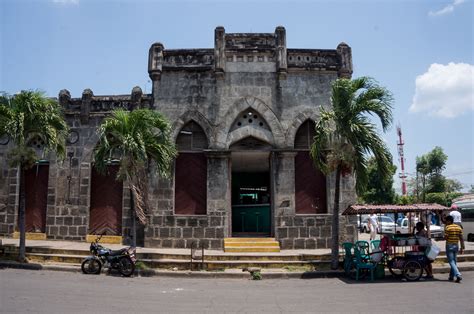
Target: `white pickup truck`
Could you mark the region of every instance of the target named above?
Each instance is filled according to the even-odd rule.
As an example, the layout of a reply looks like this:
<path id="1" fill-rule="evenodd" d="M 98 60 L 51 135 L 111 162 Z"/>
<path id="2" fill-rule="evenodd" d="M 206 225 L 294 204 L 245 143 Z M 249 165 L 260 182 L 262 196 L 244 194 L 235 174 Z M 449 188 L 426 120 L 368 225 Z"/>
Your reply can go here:
<path id="1" fill-rule="evenodd" d="M 397 222 L 396 230 L 396 234 L 409 234 L 413 233 L 413 228 L 414 228 L 417 221 L 417 219 L 413 224 L 412 222 L 412 226 L 411 231 L 408 225 L 408 218 L 403 218 L 398 224 Z M 444 237 L 444 229 L 440 226 L 431 224 L 430 227 L 430 233 L 432 238 L 439 239 L 443 239 Z"/>

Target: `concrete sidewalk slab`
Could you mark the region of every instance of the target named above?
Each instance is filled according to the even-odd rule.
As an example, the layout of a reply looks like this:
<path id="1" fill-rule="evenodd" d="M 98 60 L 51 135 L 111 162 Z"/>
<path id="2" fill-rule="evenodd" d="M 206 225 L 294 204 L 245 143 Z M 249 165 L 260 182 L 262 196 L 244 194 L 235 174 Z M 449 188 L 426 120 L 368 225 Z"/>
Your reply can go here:
<path id="1" fill-rule="evenodd" d="M 162 277 L 185 278 L 198 278 L 211 279 L 215 278 L 230 279 L 250 279 L 250 274 L 239 269 L 228 269 L 224 271 L 179 271 L 148 269 L 144 270 L 136 270 L 135 276 L 148 277 Z M 301 272 L 289 272 L 282 269 L 261 269 L 262 279 L 302 279 L 325 278 L 345 277 L 344 271 L 340 270 L 315 271 Z M 80 265 L 41 264 L 25 263 L 21 263 L 14 261 L 0 260 L 0 268 L 8 268 L 34 270 L 73 272 L 81 272 Z M 442 274 L 449 273 L 449 265 L 433 265 L 433 274 Z M 466 262 L 457 264 L 461 272 L 474 271 L 474 262 Z M 391 276 L 387 269 L 386 276 Z"/>

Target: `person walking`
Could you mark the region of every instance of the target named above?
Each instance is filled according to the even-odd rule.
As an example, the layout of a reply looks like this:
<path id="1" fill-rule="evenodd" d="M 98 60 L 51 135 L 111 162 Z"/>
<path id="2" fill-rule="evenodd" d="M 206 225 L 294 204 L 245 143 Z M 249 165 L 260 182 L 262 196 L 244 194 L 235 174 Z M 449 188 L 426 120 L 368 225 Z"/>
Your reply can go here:
<path id="1" fill-rule="evenodd" d="M 377 232 L 378 226 L 378 221 L 377 216 L 374 211 L 371 211 L 371 212 L 368 219 L 368 224 L 370 232 L 370 240 L 375 240 Z"/>
<path id="2" fill-rule="evenodd" d="M 446 251 L 446 255 L 450 266 L 449 281 L 453 281 L 455 279 L 457 283 L 460 283 L 462 279 L 462 276 L 457 267 L 457 253 L 463 254 L 465 246 L 464 244 L 462 228 L 456 224 L 454 224 L 454 220 L 452 216 L 448 216 L 445 218 L 446 224 L 445 229 Z M 459 249 L 458 242 L 460 242 L 460 247 Z"/>

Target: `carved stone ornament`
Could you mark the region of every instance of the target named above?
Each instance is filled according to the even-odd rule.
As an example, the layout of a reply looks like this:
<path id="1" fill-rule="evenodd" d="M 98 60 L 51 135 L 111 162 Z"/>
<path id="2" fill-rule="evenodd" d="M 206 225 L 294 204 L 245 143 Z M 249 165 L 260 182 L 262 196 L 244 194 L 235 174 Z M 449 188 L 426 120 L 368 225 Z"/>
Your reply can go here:
<path id="1" fill-rule="evenodd" d="M 73 131 L 70 131 L 66 140 L 67 140 L 67 143 L 71 144 L 75 144 L 79 139 L 79 133 L 77 131 L 71 130 Z"/>

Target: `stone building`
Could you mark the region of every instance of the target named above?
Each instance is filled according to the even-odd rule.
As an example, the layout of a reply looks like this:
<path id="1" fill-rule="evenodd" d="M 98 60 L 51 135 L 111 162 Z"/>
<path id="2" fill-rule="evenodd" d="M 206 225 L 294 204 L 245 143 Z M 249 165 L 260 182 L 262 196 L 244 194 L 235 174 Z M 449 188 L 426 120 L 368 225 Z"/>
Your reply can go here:
<path id="1" fill-rule="evenodd" d="M 136 86 L 128 96 L 96 96 L 89 88 L 84 91 L 81 98 L 72 98 L 67 89 L 59 92 L 59 102 L 64 107 L 67 121 L 71 128 L 65 161 L 58 162 L 52 157 L 42 161 L 27 173 L 27 231 L 53 239 L 85 240 L 86 235 L 104 232 L 121 237 L 125 243 L 130 239 L 130 194 L 127 184 L 114 180 L 115 166 L 111 165 L 108 177 L 98 174 L 91 165 L 93 150 L 97 142 L 96 129 L 113 108 L 151 108 L 164 114 L 170 121 L 179 153 L 170 180 L 151 176 L 149 190 L 150 203 L 148 224 L 138 232 L 138 242 L 152 247 L 189 247 L 194 240 L 209 248 L 221 249 L 225 238 L 242 236 L 275 237 L 283 249 L 330 247 L 334 176 L 326 177 L 313 166 L 308 153 L 320 106 L 330 108 L 330 84 L 339 77 L 350 78 L 352 73 L 351 48 L 343 42 L 335 49 L 291 49 L 286 47 L 286 30 L 278 26 L 273 33 L 226 33 L 223 27 L 215 28 L 215 45 L 213 49 L 187 49 L 167 50 L 162 43 L 154 43 L 149 50 L 148 70 L 152 83 L 152 94 L 145 94 Z M 18 170 L 8 168 L 5 152 L 9 145 L 5 140 L 0 147 L 1 166 L 0 179 L 0 234 L 11 234 L 16 230 L 18 205 Z M 354 181 L 344 177 L 341 188 L 341 209 L 355 201 Z M 355 223 L 341 216 L 340 232 L 343 239 L 352 240 L 356 235 Z"/>

